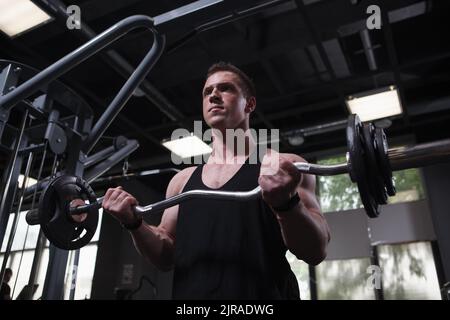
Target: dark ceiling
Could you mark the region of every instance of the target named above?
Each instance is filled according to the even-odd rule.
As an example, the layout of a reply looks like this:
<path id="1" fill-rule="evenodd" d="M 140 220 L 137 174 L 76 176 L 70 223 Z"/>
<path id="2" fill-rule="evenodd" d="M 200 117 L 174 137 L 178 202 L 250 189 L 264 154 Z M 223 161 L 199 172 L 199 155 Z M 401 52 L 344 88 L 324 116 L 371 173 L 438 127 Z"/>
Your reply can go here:
<path id="1" fill-rule="evenodd" d="M 393 85 L 398 87 L 404 111 L 403 115 L 392 119 L 392 124 L 386 131 L 391 140 L 427 141 L 450 136 L 450 130 L 445 129 L 450 118 L 450 42 L 447 33 L 450 29 L 449 0 L 398 0 L 370 1 L 345 0 L 261 1 L 223 1 L 179 18 L 167 21 L 165 13 L 194 1 L 135 0 L 96 0 L 66 1 L 65 5 L 76 4 L 81 7 L 83 26 L 99 33 L 120 20 L 131 15 L 142 14 L 154 17 L 158 30 L 166 34 L 166 51 L 146 79 L 151 91 L 140 97 L 136 96 L 129 101 L 105 135 L 112 136 L 120 134 L 139 140 L 141 146 L 130 158 L 131 169 L 171 167 L 170 153 L 158 144 L 161 140 L 169 137 L 174 129 L 181 127 L 192 129 L 193 120 L 201 120 L 201 91 L 206 70 L 213 63 L 220 60 L 232 62 L 248 73 L 255 81 L 258 94 L 257 110 L 252 119 L 252 128 L 277 128 L 284 134 L 301 129 L 312 130 L 301 146 L 290 145 L 288 140 L 281 141 L 280 150 L 305 155 L 310 159 L 345 146 L 345 132 L 341 122 L 349 116 L 344 101 L 346 96 L 371 89 Z M 87 41 L 86 35 L 77 30 L 68 30 L 62 20 L 55 20 L 12 40 L 0 34 L 0 56 L 42 69 L 75 49 Z M 110 102 L 126 79 L 105 55 L 96 55 L 63 77 L 62 81 L 75 90 L 89 103 L 98 117 Z M 132 65 L 136 66 L 151 46 L 151 35 L 146 31 L 131 32 L 111 47 Z M 380 30 L 366 29 L 367 7 L 373 4 L 380 5 L 384 24 Z M 34 1 L 45 6 L 49 1 Z M 321 125 L 329 125 L 328 130 L 321 130 Z M 196 1 L 202 3 L 213 1 Z"/>

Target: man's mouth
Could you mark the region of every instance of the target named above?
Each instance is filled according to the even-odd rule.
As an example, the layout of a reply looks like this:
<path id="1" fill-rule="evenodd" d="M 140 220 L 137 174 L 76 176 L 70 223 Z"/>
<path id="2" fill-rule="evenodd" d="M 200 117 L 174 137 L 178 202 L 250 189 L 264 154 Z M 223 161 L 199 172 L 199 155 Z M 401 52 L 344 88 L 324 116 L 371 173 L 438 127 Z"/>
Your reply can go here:
<path id="1" fill-rule="evenodd" d="M 222 106 L 215 105 L 215 106 L 210 107 L 208 110 L 208 112 L 210 112 L 216 110 L 221 110 L 225 108 Z"/>

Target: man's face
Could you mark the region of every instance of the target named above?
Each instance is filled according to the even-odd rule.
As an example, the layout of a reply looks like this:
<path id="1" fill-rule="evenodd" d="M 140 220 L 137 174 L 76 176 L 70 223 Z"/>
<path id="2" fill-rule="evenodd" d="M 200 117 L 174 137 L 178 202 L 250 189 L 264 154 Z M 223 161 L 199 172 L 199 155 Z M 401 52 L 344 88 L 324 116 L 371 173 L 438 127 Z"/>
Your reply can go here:
<path id="1" fill-rule="evenodd" d="M 225 71 L 220 71 L 211 75 L 207 80 L 203 89 L 203 115 L 206 122 L 211 128 L 224 129 L 231 129 L 239 127 L 242 122 L 246 120 L 247 115 L 253 110 L 253 107 L 249 107 L 246 99 L 239 85 L 239 80 L 238 76 L 231 72 Z"/>

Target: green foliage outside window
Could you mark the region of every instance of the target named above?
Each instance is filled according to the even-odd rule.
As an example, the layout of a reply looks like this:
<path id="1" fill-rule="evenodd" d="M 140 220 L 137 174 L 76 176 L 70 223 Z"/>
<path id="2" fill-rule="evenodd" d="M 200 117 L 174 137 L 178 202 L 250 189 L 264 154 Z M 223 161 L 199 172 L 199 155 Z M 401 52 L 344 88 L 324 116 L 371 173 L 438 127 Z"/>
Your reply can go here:
<path id="1" fill-rule="evenodd" d="M 333 176 L 318 176 L 319 192 L 321 205 L 323 212 L 329 212 L 361 208 L 363 207 L 360 199 L 358 189 L 356 184 L 352 183 L 348 174 Z M 420 176 L 420 171 L 416 168 L 393 172 L 394 180 L 397 192 L 397 195 L 389 198 L 389 203 L 395 203 L 423 199 L 425 196 Z M 328 165 L 338 164 L 346 162 L 345 156 L 338 156 L 319 161 L 319 164 Z"/>

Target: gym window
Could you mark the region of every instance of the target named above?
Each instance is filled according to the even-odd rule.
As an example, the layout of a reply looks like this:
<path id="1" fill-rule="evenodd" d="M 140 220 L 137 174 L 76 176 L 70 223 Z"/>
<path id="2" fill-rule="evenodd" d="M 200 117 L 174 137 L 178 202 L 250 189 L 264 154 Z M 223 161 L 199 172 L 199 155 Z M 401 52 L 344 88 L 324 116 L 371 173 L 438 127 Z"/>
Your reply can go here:
<path id="1" fill-rule="evenodd" d="M 16 299 L 24 287 L 28 282 L 39 232 L 39 225 L 29 226 L 25 220 L 26 212 L 21 212 L 7 266 L 13 270 L 13 275 L 9 283 L 11 290 L 12 298 Z M 75 300 L 90 298 L 92 283 L 95 267 L 99 235 L 103 210 L 99 209 L 99 226 L 94 236 L 88 245 L 80 249 L 80 254 L 78 268 L 77 278 L 75 286 Z M 49 242 L 47 241 L 43 251 L 36 281 L 39 285 L 33 297 L 33 300 L 39 299 L 42 294 L 49 257 Z M 73 263 L 75 251 L 70 251 L 66 271 L 64 293 L 64 299 L 69 299 L 72 280 Z M 7 227 L 0 254 L 0 263 L 2 263 L 12 225 L 14 218 L 14 214 L 10 214 Z"/>
<path id="2" fill-rule="evenodd" d="M 348 174 L 342 174 L 334 176 L 317 176 L 318 182 L 318 190 L 321 207 L 323 212 L 332 212 L 363 208 L 359 195 L 358 189 L 356 184 L 352 183 Z M 425 198 L 425 195 L 419 168 L 415 168 L 393 172 L 394 179 L 397 193 L 394 197 L 389 197 L 388 204 L 395 203 L 406 202 L 420 200 Z M 318 161 L 319 164 L 326 165 L 345 163 L 346 161 L 345 155 L 341 155 L 328 158 Z"/>
<path id="3" fill-rule="evenodd" d="M 418 300 L 440 300 L 441 296 L 434 258 L 430 242 L 415 242 L 413 243 L 399 244 L 381 245 L 377 246 L 380 267 L 382 272 L 382 281 L 384 296 L 384 300 L 403 300 L 407 299 Z"/>
<path id="4" fill-rule="evenodd" d="M 315 268 L 316 272 L 316 276 L 317 296 L 319 300 L 375 300 L 375 292 L 367 283 L 370 273 L 367 273 L 371 264 L 370 258 L 365 258 L 338 260 L 328 260 L 324 261 Z"/>
<path id="5" fill-rule="evenodd" d="M 296 276 L 299 287 L 300 292 L 300 296 L 302 300 L 311 300 L 310 283 L 309 265 L 302 261 L 297 259 L 291 252 L 287 251 L 286 257 L 290 265 L 292 270 Z"/>
<path id="6" fill-rule="evenodd" d="M 376 245 L 376 251 L 379 266 L 375 266 L 369 257 L 326 260 L 316 267 L 309 267 L 305 262 L 297 260 L 290 252 L 286 255 L 293 271 L 297 278 L 300 289 L 300 295 L 303 300 L 311 300 L 311 291 L 316 292 L 317 300 L 375 300 L 375 278 L 377 270 L 379 270 L 379 284 L 384 300 L 440 300 L 441 296 L 434 256 L 431 243 L 426 241 L 408 243 Z M 311 278 L 310 272 L 311 268 L 316 276 Z"/>

